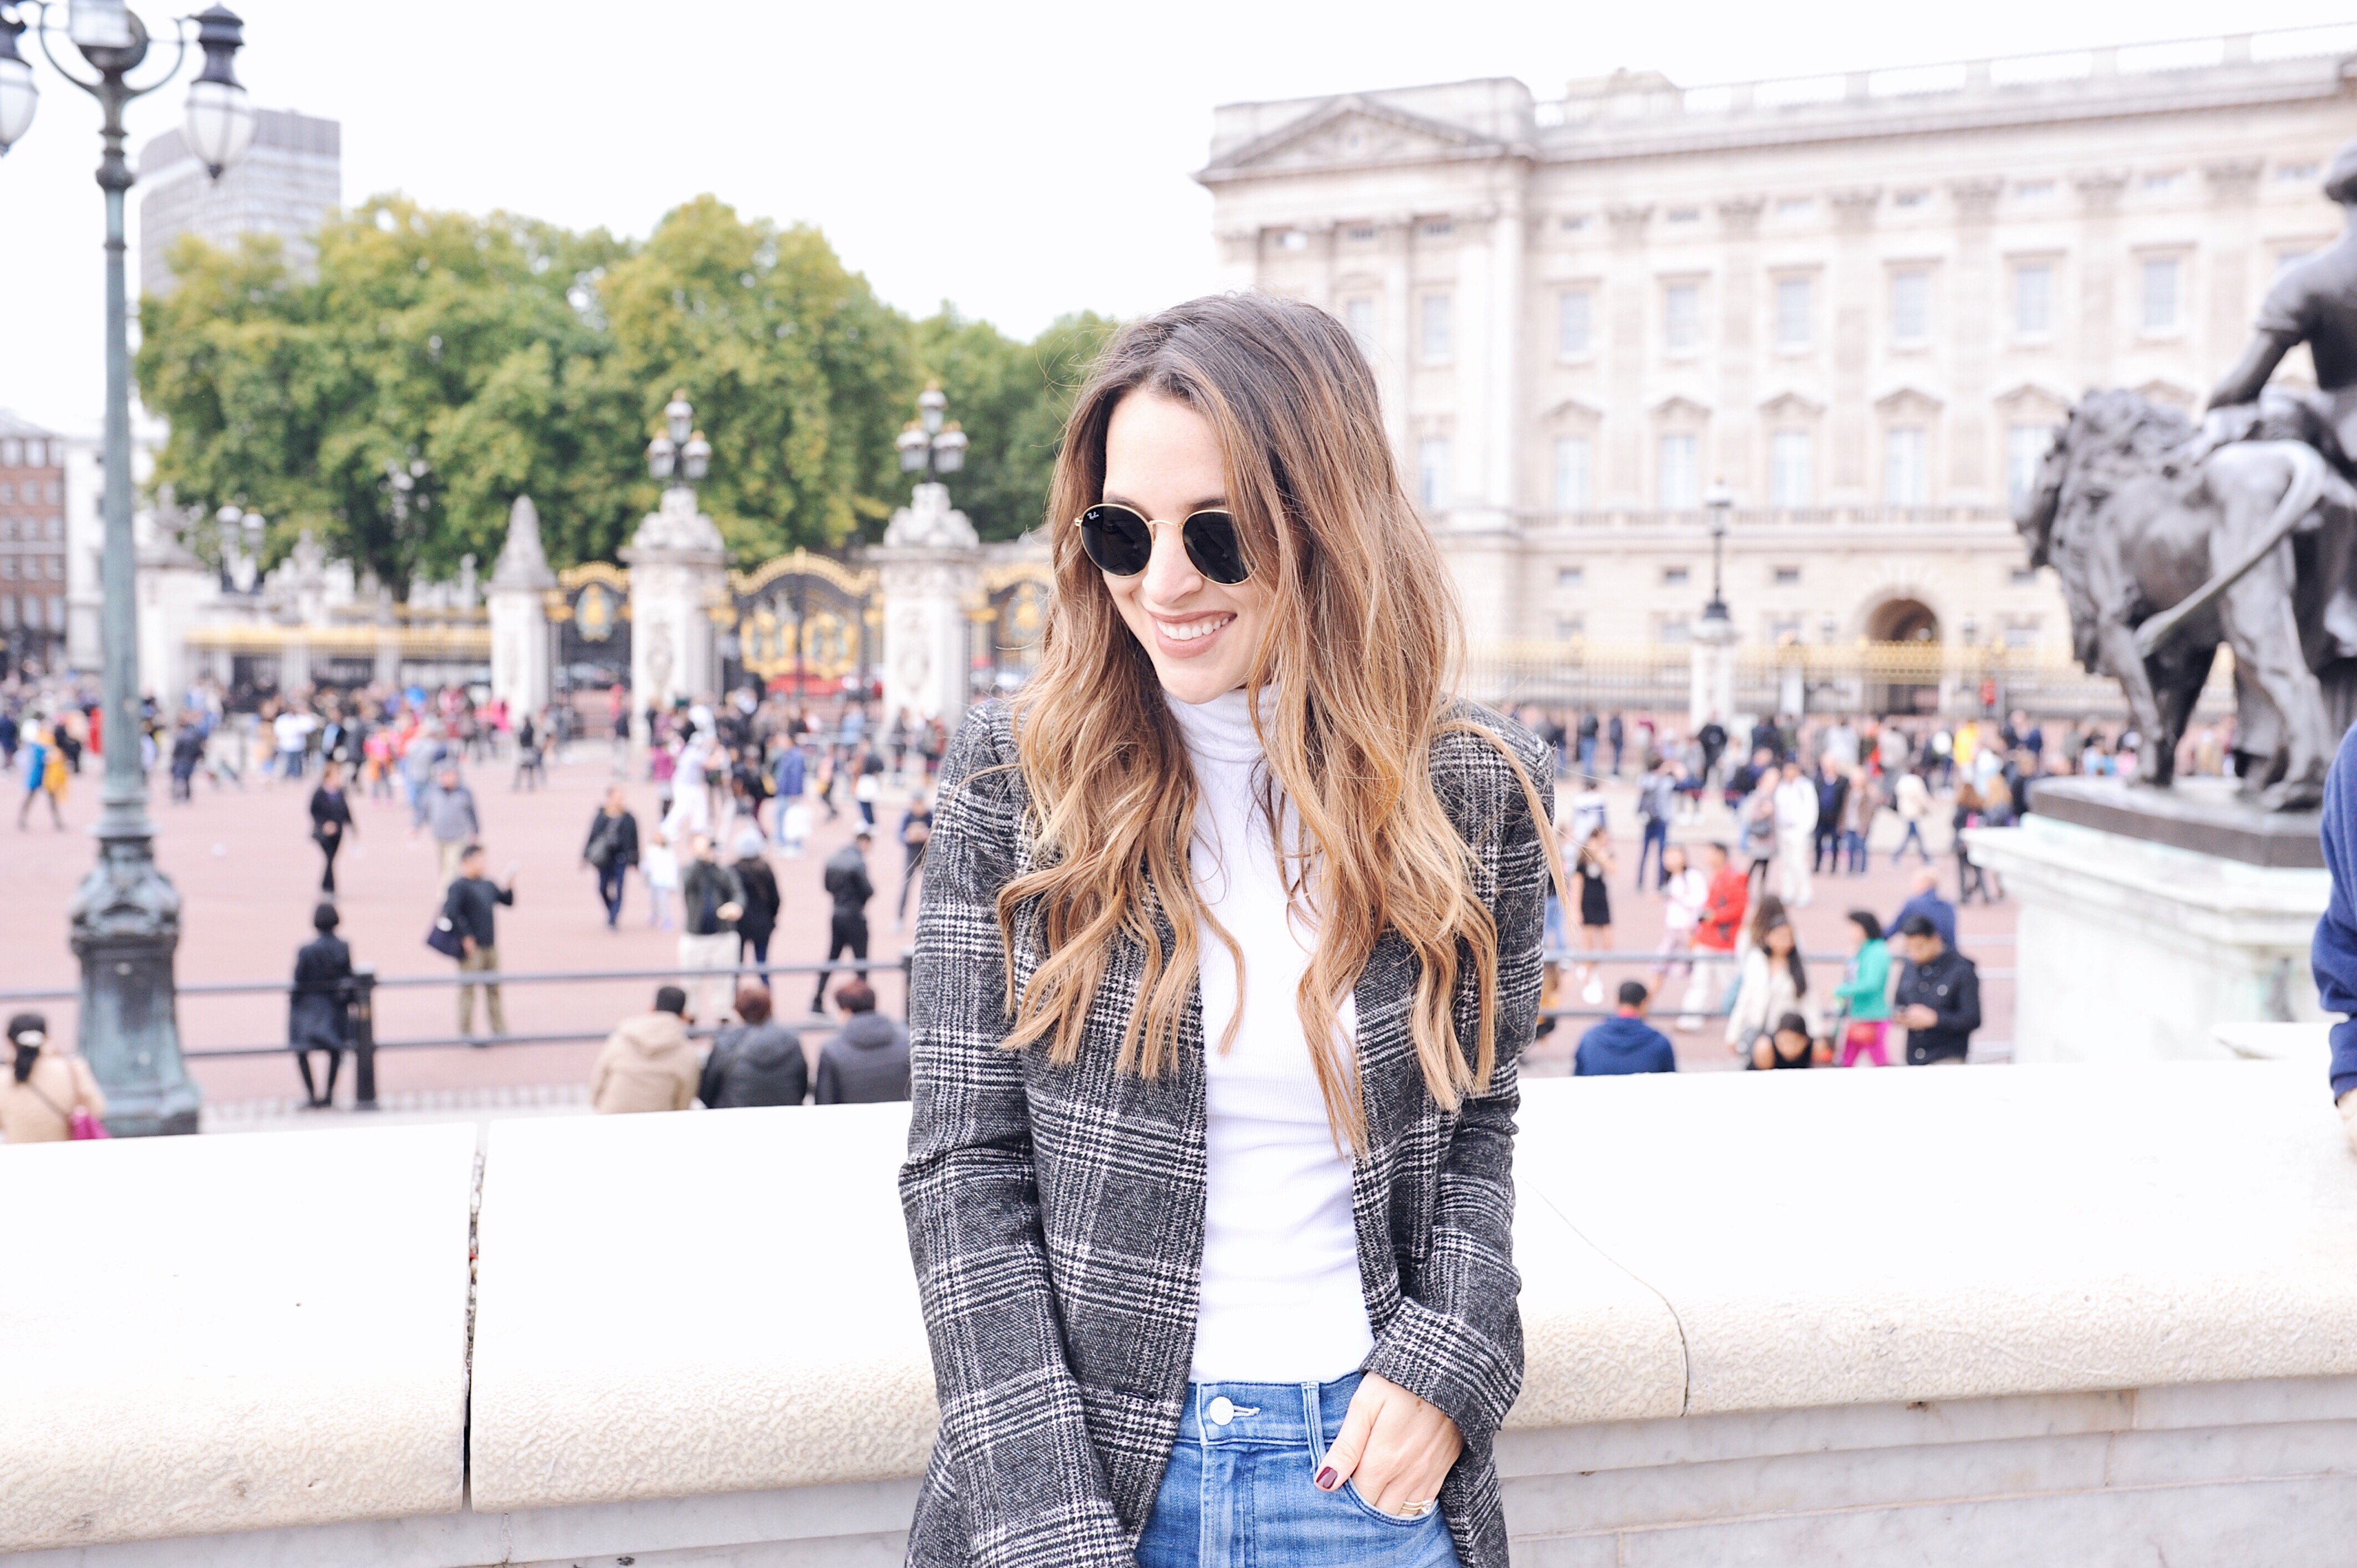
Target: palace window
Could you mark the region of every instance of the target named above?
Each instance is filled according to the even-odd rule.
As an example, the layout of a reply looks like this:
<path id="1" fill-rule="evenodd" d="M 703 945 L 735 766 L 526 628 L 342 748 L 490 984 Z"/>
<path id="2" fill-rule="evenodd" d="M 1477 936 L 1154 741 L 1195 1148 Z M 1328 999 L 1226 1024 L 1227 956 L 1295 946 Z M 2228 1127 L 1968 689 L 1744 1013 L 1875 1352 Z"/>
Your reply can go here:
<path id="1" fill-rule="evenodd" d="M 1885 499 L 1890 505 L 1919 506 L 1929 503 L 1928 432 L 1920 426 L 1896 426 L 1886 433 Z"/>
<path id="2" fill-rule="evenodd" d="M 1426 238 L 1446 238 L 1453 235 L 1453 221 L 1446 219 L 1426 221 L 1421 228 L 1421 231 Z"/>
<path id="3" fill-rule="evenodd" d="M 1776 286 L 1776 344 L 1781 349 L 1806 349 L 1812 338 L 1812 285 L 1806 277 L 1778 280 Z"/>
<path id="4" fill-rule="evenodd" d="M 1425 363 L 1437 365 L 1448 363 L 1452 357 L 1453 295 L 1446 293 L 1427 294 L 1422 298 L 1420 329 L 1421 358 Z"/>
<path id="5" fill-rule="evenodd" d="M 1770 438 L 1770 504 L 1781 508 L 1807 507 L 1813 499 L 1813 438 L 1808 431 L 1790 430 L 1775 432 Z"/>
<path id="6" fill-rule="evenodd" d="M 2048 263 L 2020 264 L 2014 272 L 2014 324 L 2016 335 L 2023 337 L 2045 337 L 2050 335 L 2052 324 L 2053 269 Z"/>
<path id="7" fill-rule="evenodd" d="M 1558 567 L 1556 577 L 1558 589 L 1576 589 L 1584 586 L 1584 567 L 1578 566 Z"/>
<path id="8" fill-rule="evenodd" d="M 25 466 L 23 444 L 16 439 L 0 440 L 0 467 L 14 467 Z"/>
<path id="9" fill-rule="evenodd" d="M 1588 227 L 1589 220 L 1586 215 L 1564 216 L 1560 220 L 1560 229 L 1566 232 L 1582 232 Z"/>
<path id="10" fill-rule="evenodd" d="M 1913 209 L 1928 204 L 1931 194 L 1929 190 L 1919 188 L 1897 192 L 1893 204 L 1900 209 Z"/>
<path id="11" fill-rule="evenodd" d="M 1426 511 L 1437 511 L 1447 509 L 1450 499 L 1451 444 L 1447 437 L 1424 437 L 1418 444 L 1419 499 Z"/>
<path id="12" fill-rule="evenodd" d="M 1349 242 L 1361 244 L 1373 242 L 1377 237 L 1377 230 L 1372 226 L 1356 226 L 1346 230 L 1346 238 Z"/>
<path id="13" fill-rule="evenodd" d="M 2182 263 L 2175 258 L 2147 259 L 2142 264 L 2142 327 L 2147 332 L 2172 332 L 2179 327 L 2179 305 Z"/>
<path id="14" fill-rule="evenodd" d="M 1694 207 L 1678 207 L 1668 209 L 1665 215 L 1667 222 L 1674 224 L 1687 224 L 1698 222 L 1701 218 L 1700 209 Z"/>
<path id="15" fill-rule="evenodd" d="M 1568 615 L 1556 618 L 1556 636 L 1558 640 L 1572 641 L 1584 639 L 1586 635 L 1585 617 L 1577 615 Z"/>
<path id="16" fill-rule="evenodd" d="M 2051 444 L 2053 428 L 2044 424 L 2021 423 L 2011 425 L 2007 433 L 2007 475 L 2009 505 L 2018 505 L 2035 484 L 2039 468 Z"/>
<path id="17" fill-rule="evenodd" d="M 1375 356 L 1377 346 L 1376 303 L 1372 297 L 1359 296 L 1345 300 L 1344 310 L 1345 323 L 1361 354 L 1371 360 Z"/>
<path id="18" fill-rule="evenodd" d="M 1663 587 L 1686 586 L 1690 579 L 1690 569 L 1684 565 L 1672 565 L 1662 568 L 1661 578 Z"/>
<path id="19" fill-rule="evenodd" d="M 1553 445 L 1553 498 L 1555 510 L 1568 511 L 1585 510 L 1590 502 L 1591 445 L 1586 435 L 1557 436 Z"/>
<path id="20" fill-rule="evenodd" d="M 1667 286 L 1664 295 L 1664 338 L 1666 347 L 1673 351 L 1692 350 L 1698 347 L 1700 338 L 1700 316 L 1699 285 L 1692 284 L 1677 284 Z"/>
<path id="21" fill-rule="evenodd" d="M 1814 199 L 1804 197 L 1780 199 L 1774 205 L 1774 215 L 1781 220 L 1795 220 L 1806 218 L 1813 212 L 1815 206 Z"/>
<path id="22" fill-rule="evenodd" d="M 1558 354 L 1565 358 L 1577 358 L 1590 354 L 1592 348 L 1592 293 L 1586 289 L 1564 291 L 1558 298 Z"/>
<path id="23" fill-rule="evenodd" d="M 1930 274 L 1922 271 L 1905 271 L 1892 274 L 1890 296 L 1891 332 L 1894 341 L 1900 344 L 1921 344 L 1930 337 Z"/>
<path id="24" fill-rule="evenodd" d="M 1663 434 L 1659 442 L 1659 505 L 1665 510 L 1690 510 L 1700 505 L 1698 436 L 1690 433 Z"/>
<path id="25" fill-rule="evenodd" d="M 1275 236 L 1275 245 L 1280 251 L 1294 252 L 1305 251 L 1308 248 L 1309 237 L 1306 232 L 1298 230 L 1279 231 Z"/>
<path id="26" fill-rule="evenodd" d="M 1802 568 L 1797 565 L 1781 565 L 1772 568 L 1772 585 L 1779 586 L 1798 586 L 1802 580 Z"/>
<path id="27" fill-rule="evenodd" d="M 2313 162 L 2286 163 L 2277 166 L 2275 177 L 2279 180 L 2288 182 L 2311 180 L 2317 178 L 2319 173 L 2319 166 Z"/>

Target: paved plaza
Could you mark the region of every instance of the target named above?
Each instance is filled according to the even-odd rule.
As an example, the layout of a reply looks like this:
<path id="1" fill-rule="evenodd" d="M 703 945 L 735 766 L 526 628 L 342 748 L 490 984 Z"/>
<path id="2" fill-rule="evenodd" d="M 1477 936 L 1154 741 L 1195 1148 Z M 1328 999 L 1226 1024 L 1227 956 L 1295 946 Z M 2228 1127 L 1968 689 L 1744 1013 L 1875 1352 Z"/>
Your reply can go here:
<path id="1" fill-rule="evenodd" d="M 517 865 L 517 905 L 499 914 L 500 951 L 506 972 L 580 975 L 559 984 L 510 984 L 504 1001 L 511 1033 L 600 1036 L 620 1017 L 647 1008 L 657 980 L 607 977 L 675 963 L 676 938 L 650 928 L 643 883 L 632 877 L 619 929 L 608 931 L 580 849 L 597 800 L 618 772 L 606 745 L 586 742 L 550 764 L 545 789 L 516 793 L 504 762 L 471 766 L 493 875 Z M 230 982 L 283 982 L 309 930 L 319 865 L 306 810 L 311 787 L 249 779 L 243 790 L 198 781 L 193 803 L 176 806 L 156 788 L 157 859 L 185 900 L 178 975 L 184 988 Z M 423 945 L 439 902 L 433 843 L 412 833 L 401 801 L 354 794 L 359 832 L 338 864 L 344 936 L 382 979 L 450 976 L 455 968 Z M 388 1111 L 406 1115 L 549 1113 L 578 1109 L 597 1040 L 573 1043 L 384 1050 L 378 1082 Z M 78 983 L 64 910 L 91 862 L 99 777 L 88 765 L 66 801 L 67 832 L 0 823 L 0 857 L 10 888 L 0 907 L 0 990 L 70 989 Z M 848 803 L 832 823 L 816 810 L 813 840 L 798 861 L 771 855 L 784 900 L 771 961 L 810 963 L 824 953 L 829 906 L 820 882 L 823 860 L 847 840 L 858 818 Z M 1983 968 L 1985 1015 L 1975 1055 L 2002 1059 L 2011 1038 L 2014 906 L 2008 903 L 1962 910 L 1963 946 Z M 274 1055 L 194 1060 L 214 1127 L 283 1110 L 299 1090 L 290 1063 Z M 909 934 L 893 929 L 902 862 L 896 832 L 906 791 L 894 789 L 882 804 L 870 871 L 879 893 L 869 911 L 880 1006 L 897 1017 L 904 1005 L 898 962 Z M 184 1044 L 190 1051 L 277 1045 L 285 1039 L 285 1001 L 271 995 L 214 996 L 195 993 L 179 1003 Z M 1845 910 L 1865 907 L 1888 918 L 1905 897 L 1914 862 L 1894 871 L 1882 846 L 1864 878 L 1819 877 L 1815 899 L 1798 919 L 1809 952 L 1839 951 Z M 1637 846 L 1629 789 L 1609 789 L 1620 868 L 1613 887 L 1616 950 L 1650 951 L 1661 939 L 1660 903 L 1631 887 Z M 455 993 L 447 986 L 381 989 L 377 1027 L 381 1041 L 451 1037 L 456 1032 Z M 1734 1066 L 1714 1026 L 1676 1038 L 1682 1068 L 1708 1070 Z M 1569 1019 L 1531 1056 L 1531 1072 L 1563 1074 L 1585 1019 Z M 796 975 L 777 981 L 781 1017 L 802 1018 L 812 979 Z M 656 787 L 635 774 L 624 780 L 643 828 L 654 821 Z M 1700 822 L 1678 826 L 1682 842 L 1731 836 L 1717 806 Z M 74 1005 L 69 1001 L 41 1004 L 59 1030 L 71 1030 Z M 1651 968 L 1642 964 L 1607 967 L 1606 988 Z M 1934 863 L 1953 896 L 1953 860 Z M 1877 843 L 1896 836 L 1897 822 L 1886 814 Z M 349 1067 L 338 1100 L 351 1100 Z"/>

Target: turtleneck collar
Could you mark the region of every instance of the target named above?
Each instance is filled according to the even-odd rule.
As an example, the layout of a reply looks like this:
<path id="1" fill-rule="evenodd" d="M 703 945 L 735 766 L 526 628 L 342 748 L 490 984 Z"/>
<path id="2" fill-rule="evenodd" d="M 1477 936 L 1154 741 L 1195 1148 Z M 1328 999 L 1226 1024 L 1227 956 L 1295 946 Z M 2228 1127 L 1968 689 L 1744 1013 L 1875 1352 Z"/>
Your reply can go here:
<path id="1" fill-rule="evenodd" d="M 1165 692 L 1166 701 L 1178 722 L 1189 753 L 1201 760 L 1233 764 L 1260 761 L 1265 753 L 1253 726 L 1252 713 L 1245 689 L 1238 687 L 1200 704 L 1186 703 Z M 1275 689 L 1265 686 L 1262 691 L 1261 716 L 1264 725 L 1274 720 Z"/>

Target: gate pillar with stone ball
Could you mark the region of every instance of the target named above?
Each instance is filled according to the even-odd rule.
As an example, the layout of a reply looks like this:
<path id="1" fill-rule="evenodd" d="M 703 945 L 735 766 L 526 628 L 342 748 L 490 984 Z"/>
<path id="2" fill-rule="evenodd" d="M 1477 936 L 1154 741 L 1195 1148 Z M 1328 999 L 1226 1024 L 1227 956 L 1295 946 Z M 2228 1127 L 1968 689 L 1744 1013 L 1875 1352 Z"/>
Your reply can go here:
<path id="1" fill-rule="evenodd" d="M 968 704 L 971 693 L 972 639 L 968 609 L 979 589 L 981 553 L 977 534 L 964 514 L 950 508 L 948 489 L 938 482 L 915 486 L 911 505 L 894 512 L 882 544 L 866 552 L 866 562 L 877 571 L 883 596 L 882 724 L 907 709 L 952 726 Z"/>

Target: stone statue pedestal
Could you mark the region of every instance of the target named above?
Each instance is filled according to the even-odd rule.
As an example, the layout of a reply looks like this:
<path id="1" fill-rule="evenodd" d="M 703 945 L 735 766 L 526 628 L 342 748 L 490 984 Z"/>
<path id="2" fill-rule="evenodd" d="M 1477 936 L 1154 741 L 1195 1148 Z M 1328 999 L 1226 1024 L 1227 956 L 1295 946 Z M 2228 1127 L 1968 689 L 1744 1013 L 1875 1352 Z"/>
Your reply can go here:
<path id="1" fill-rule="evenodd" d="M 2313 815 L 2264 811 L 2232 800 L 2232 781 L 2181 780 L 2171 792 L 2137 789 L 2117 780 L 2045 780 L 2034 787 L 2033 810 L 2019 827 L 1965 831 L 1975 861 L 1997 874 L 2017 907 L 2015 1059 L 2023 1063 L 2234 1058 L 2220 1027 L 2245 1023 L 2309 1021 L 2320 1017 L 2309 958 L 2310 937 L 2330 897 Z"/>
<path id="2" fill-rule="evenodd" d="M 528 496 L 519 496 L 512 506 L 508 536 L 494 569 L 487 596 L 491 629 L 492 693 L 496 698 L 506 703 L 514 720 L 537 712 L 550 702 L 553 687 L 548 628 L 544 596 L 557 585 L 544 551 L 536 510 Z"/>
<path id="3" fill-rule="evenodd" d="M 632 620 L 631 706 L 634 749 L 643 749 L 649 739 L 640 716 L 649 706 L 667 708 L 682 696 L 693 702 L 716 697 L 719 669 L 713 610 L 726 603 L 727 551 L 713 520 L 699 510 L 694 491 L 683 484 L 665 489 L 658 510 L 645 517 L 621 557 L 630 568 L 630 611 Z"/>

